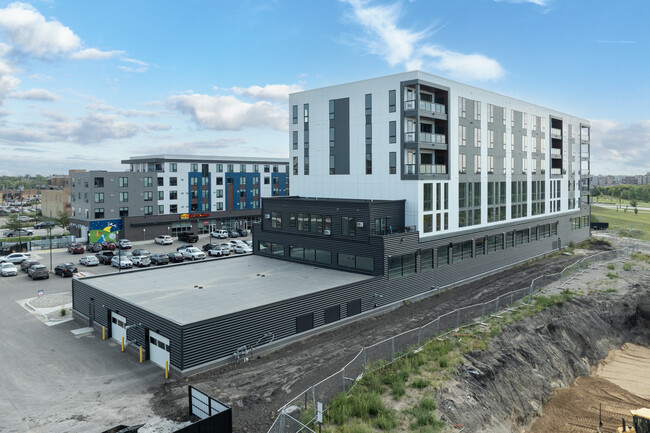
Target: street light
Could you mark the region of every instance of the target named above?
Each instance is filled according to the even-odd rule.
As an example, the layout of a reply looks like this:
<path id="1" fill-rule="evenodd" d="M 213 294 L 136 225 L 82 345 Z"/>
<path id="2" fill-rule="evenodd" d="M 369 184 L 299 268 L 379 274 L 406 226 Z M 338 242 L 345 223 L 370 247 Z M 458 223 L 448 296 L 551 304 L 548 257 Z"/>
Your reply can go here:
<path id="1" fill-rule="evenodd" d="M 143 241 L 146 240 L 146 228 L 143 228 Z"/>
<path id="2" fill-rule="evenodd" d="M 52 271 L 52 234 L 51 236 L 52 227 L 50 226 L 48 226 L 49 242 L 49 247 L 50 265 L 50 271 Z"/>

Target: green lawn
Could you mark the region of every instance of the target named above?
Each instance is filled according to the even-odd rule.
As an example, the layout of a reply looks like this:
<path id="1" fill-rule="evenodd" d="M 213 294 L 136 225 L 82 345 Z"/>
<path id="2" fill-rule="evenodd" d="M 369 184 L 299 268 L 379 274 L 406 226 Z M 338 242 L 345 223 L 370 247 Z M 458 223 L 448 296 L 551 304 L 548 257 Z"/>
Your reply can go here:
<path id="1" fill-rule="evenodd" d="M 636 215 L 632 209 L 628 209 L 627 213 L 622 210 L 600 207 L 596 205 L 591 206 L 592 221 L 608 222 L 610 229 L 615 231 L 635 229 L 644 232 L 639 238 L 646 240 L 650 240 L 650 212 L 639 211 Z"/>
<path id="2" fill-rule="evenodd" d="M 596 203 L 614 204 L 617 205 L 619 204 L 619 199 L 615 197 L 609 196 L 599 196 L 593 198 Z M 650 203 L 644 202 L 637 199 L 637 207 L 650 207 Z M 620 199 L 620 204 L 622 207 L 629 206 L 629 200 Z"/>

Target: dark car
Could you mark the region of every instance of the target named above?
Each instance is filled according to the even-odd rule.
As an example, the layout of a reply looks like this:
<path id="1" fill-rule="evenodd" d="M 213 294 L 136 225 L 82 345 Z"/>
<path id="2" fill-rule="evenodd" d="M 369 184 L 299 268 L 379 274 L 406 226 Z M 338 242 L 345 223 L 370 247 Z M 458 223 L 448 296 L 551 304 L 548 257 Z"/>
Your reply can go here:
<path id="1" fill-rule="evenodd" d="M 167 254 L 157 253 L 156 254 L 152 254 L 150 257 L 151 263 L 157 265 L 161 265 L 168 264 L 170 260 Z"/>
<path id="2" fill-rule="evenodd" d="M 33 228 L 36 229 L 40 229 L 51 228 L 55 227 L 55 223 L 51 221 L 42 221 L 44 222 L 39 222 L 35 224 L 34 224 Z"/>
<path id="3" fill-rule="evenodd" d="M 68 252 L 72 254 L 82 254 L 86 251 L 83 245 L 79 243 L 74 243 L 76 244 L 69 244 L 67 247 Z"/>
<path id="4" fill-rule="evenodd" d="M 179 263 L 184 261 L 184 257 L 181 253 L 177 252 L 172 252 L 167 254 L 170 263 Z"/>
<path id="5" fill-rule="evenodd" d="M 92 243 L 88 245 L 87 250 L 89 252 L 95 252 L 95 253 L 103 250 L 102 245 L 102 244 L 98 242 L 96 243 Z"/>
<path id="6" fill-rule="evenodd" d="M 193 243 L 198 241 L 198 236 L 190 232 L 183 232 L 178 235 L 178 240 L 184 242 Z"/>
<path id="7" fill-rule="evenodd" d="M 193 247 L 193 245 L 191 244 L 184 244 L 186 245 L 182 245 L 178 247 L 177 248 L 176 252 L 181 252 L 183 250 L 187 248 Z"/>
<path id="8" fill-rule="evenodd" d="M 60 276 L 65 277 L 67 276 L 72 277 L 74 273 L 78 272 L 78 270 L 75 264 L 73 263 L 64 263 L 57 265 L 54 270 L 55 274 L 56 275 L 62 275 Z"/>
<path id="9" fill-rule="evenodd" d="M 111 265 L 111 261 L 113 256 L 116 254 L 112 251 L 100 251 L 100 252 L 95 255 L 98 259 L 100 264 Z"/>
<path id="10" fill-rule="evenodd" d="M 31 267 L 30 267 L 28 271 L 28 276 L 33 279 L 31 280 L 42 279 L 49 279 L 49 272 L 45 265 L 35 265 Z"/>
<path id="11" fill-rule="evenodd" d="M 231 238 L 236 238 L 240 236 L 237 230 L 236 230 L 233 229 L 228 231 L 228 236 Z"/>
<path id="12" fill-rule="evenodd" d="M 117 247 L 117 246 L 114 242 L 106 241 L 105 241 L 101 243 L 101 245 L 103 250 L 109 250 L 111 251 L 116 249 Z"/>
<path id="13" fill-rule="evenodd" d="M 38 260 L 34 259 L 25 259 L 27 260 L 23 260 L 20 264 L 20 267 L 22 271 L 27 272 L 30 267 L 41 263 Z"/>
<path id="14" fill-rule="evenodd" d="M 134 249 L 132 253 L 133 256 L 150 256 L 151 254 L 148 250 L 144 249 Z"/>
<path id="15" fill-rule="evenodd" d="M 219 244 L 211 243 L 209 243 L 202 246 L 202 250 L 207 252 L 208 251 L 215 248 L 219 246 Z"/>
<path id="16" fill-rule="evenodd" d="M 237 230 L 238 234 L 242 237 L 244 237 L 248 236 L 249 233 L 247 229 L 239 228 Z"/>

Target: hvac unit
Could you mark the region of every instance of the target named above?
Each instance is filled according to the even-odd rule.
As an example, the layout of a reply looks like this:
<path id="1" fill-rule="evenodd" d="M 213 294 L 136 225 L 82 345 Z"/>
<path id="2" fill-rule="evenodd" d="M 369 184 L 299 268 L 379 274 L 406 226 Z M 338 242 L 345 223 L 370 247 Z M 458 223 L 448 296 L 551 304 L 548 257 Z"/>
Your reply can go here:
<path id="1" fill-rule="evenodd" d="M 364 227 L 364 223 L 360 221 L 356 223 L 356 227 L 360 228 Z"/>
<path id="2" fill-rule="evenodd" d="M 327 236 L 331 235 L 331 230 L 327 229 L 324 230 L 324 235 L 328 235 Z"/>

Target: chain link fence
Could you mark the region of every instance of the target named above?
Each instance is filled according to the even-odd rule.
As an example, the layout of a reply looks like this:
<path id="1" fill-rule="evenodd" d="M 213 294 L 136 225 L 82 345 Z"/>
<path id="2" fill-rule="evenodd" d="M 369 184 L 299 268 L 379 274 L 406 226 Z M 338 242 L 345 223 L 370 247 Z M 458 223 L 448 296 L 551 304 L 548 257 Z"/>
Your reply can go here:
<path id="1" fill-rule="evenodd" d="M 370 346 L 365 347 L 348 363 L 342 369 L 309 388 L 294 398 L 279 410 L 278 416 L 267 433 L 289 433 L 314 432 L 308 426 L 317 419 L 317 403 L 321 402 L 325 406 L 339 394 L 348 392 L 363 374 L 394 362 L 434 338 L 439 337 L 465 326 L 506 311 L 520 301 L 530 304 L 534 294 L 544 287 L 559 280 L 565 280 L 584 272 L 595 262 L 615 259 L 622 254 L 624 250 L 612 250 L 585 257 L 555 274 L 543 275 L 533 279 L 528 287 L 509 292 L 487 302 L 460 308 L 440 316 L 434 320 L 420 327 L 399 334 Z M 638 244 L 625 248 L 625 252 L 638 251 Z"/>

